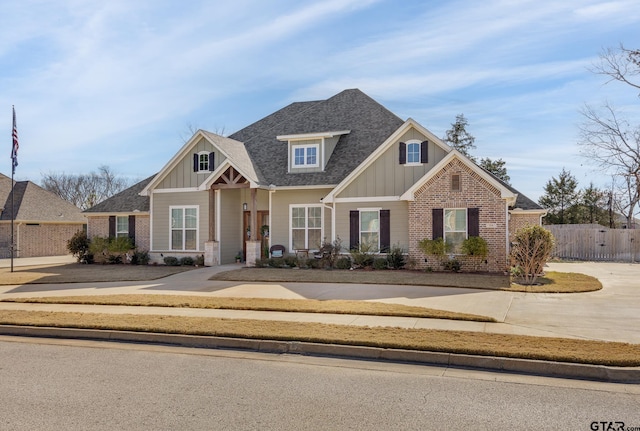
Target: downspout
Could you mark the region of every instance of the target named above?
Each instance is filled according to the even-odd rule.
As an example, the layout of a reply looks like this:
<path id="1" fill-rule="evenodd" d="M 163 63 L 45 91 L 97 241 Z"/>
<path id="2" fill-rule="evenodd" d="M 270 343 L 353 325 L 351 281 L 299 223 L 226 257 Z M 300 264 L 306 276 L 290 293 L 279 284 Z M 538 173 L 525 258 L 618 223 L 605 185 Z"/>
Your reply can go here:
<path id="1" fill-rule="evenodd" d="M 154 215 L 153 198 L 154 194 L 152 190 L 149 194 L 150 203 L 149 212 L 149 242 L 150 240 L 149 248 L 152 252 L 154 248 L 153 235 L 153 226 L 154 218 L 153 213 Z"/>
<path id="2" fill-rule="evenodd" d="M 332 244 L 334 243 L 336 239 L 335 220 L 335 210 L 334 205 L 336 204 L 329 205 L 323 202 L 323 207 L 327 209 L 331 210 L 331 227 L 332 233 L 331 240 Z"/>
<path id="3" fill-rule="evenodd" d="M 272 219 L 272 195 L 276 192 L 275 187 L 275 185 L 270 185 L 269 188 L 269 199 L 268 208 L 269 214 L 268 218 L 269 230 L 269 235 L 267 239 L 269 249 L 270 251 L 271 246 L 271 242 L 273 227 L 273 225 L 271 221 Z M 268 254 L 267 258 L 270 257 Z"/>
<path id="4" fill-rule="evenodd" d="M 510 250 L 510 218 L 509 205 L 508 201 L 505 201 L 506 217 L 506 239 L 505 237 L 506 245 L 506 249 L 505 247 L 507 261 L 505 262 L 507 266 L 507 268 L 509 268 L 510 259 L 509 261 Z"/>

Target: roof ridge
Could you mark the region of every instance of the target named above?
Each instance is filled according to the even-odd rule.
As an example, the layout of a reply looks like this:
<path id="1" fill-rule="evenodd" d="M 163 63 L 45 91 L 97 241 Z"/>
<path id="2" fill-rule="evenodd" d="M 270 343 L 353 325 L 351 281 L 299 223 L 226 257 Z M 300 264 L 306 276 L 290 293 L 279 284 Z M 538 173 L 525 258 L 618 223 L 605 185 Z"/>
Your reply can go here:
<path id="1" fill-rule="evenodd" d="M 320 104 L 323 103 L 330 99 L 326 99 L 322 100 L 309 101 L 297 102 L 293 102 L 287 105 L 273 113 L 268 116 L 270 116 L 295 104 L 309 104 L 308 107 L 298 112 L 294 115 L 292 117 L 297 117 Z M 267 129 L 261 131 L 262 136 L 263 135 L 279 126 L 286 120 L 290 120 L 291 117 L 287 117 L 286 118 L 278 122 Z M 230 137 L 251 126 L 256 123 L 264 120 L 267 116 L 235 132 L 228 137 Z M 244 144 L 251 141 L 261 135 L 259 134 L 253 134 L 249 139 L 241 141 Z M 236 140 L 233 138 L 229 138 L 232 139 Z"/>

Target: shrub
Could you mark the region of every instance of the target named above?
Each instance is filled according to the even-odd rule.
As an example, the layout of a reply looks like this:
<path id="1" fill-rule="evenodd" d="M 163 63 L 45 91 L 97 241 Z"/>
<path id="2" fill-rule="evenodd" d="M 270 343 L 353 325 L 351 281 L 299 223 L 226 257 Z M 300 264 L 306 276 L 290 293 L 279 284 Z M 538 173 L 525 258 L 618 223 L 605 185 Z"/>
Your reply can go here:
<path id="1" fill-rule="evenodd" d="M 354 265 L 358 267 L 369 267 L 373 265 L 374 261 L 374 255 L 377 251 L 377 247 L 371 244 L 364 243 L 359 245 L 359 247 L 350 251 Z"/>
<path id="2" fill-rule="evenodd" d="M 189 256 L 185 256 L 180 259 L 180 265 L 183 266 L 192 266 L 196 263 L 195 262 L 193 258 Z"/>
<path id="3" fill-rule="evenodd" d="M 540 226 L 529 226 L 518 230 L 515 234 L 511 249 L 512 266 L 519 268 L 519 274 L 524 284 L 531 285 L 535 283 L 539 275 L 542 274 L 544 266 L 551 256 L 552 251 L 555 244 L 555 239 L 550 231 Z"/>
<path id="4" fill-rule="evenodd" d="M 342 240 L 338 237 L 332 243 L 325 240 L 319 249 L 321 266 L 325 268 L 332 268 L 334 267 L 342 249 Z"/>
<path id="5" fill-rule="evenodd" d="M 342 256 L 337 259 L 336 264 L 336 268 L 341 269 L 350 269 L 351 267 L 351 260 L 350 258 L 346 256 Z"/>
<path id="6" fill-rule="evenodd" d="M 318 269 L 320 266 L 320 261 L 314 258 L 308 258 L 306 261 L 306 267 L 312 269 Z"/>
<path id="7" fill-rule="evenodd" d="M 254 264 L 256 268 L 263 268 L 268 267 L 268 259 L 256 259 Z"/>
<path id="8" fill-rule="evenodd" d="M 269 266 L 270 266 L 274 268 L 281 268 L 284 266 L 285 262 L 283 258 L 269 258 L 268 261 Z"/>
<path id="9" fill-rule="evenodd" d="M 387 258 L 379 257 L 378 257 L 373 260 L 373 268 L 377 270 L 383 270 L 388 268 L 388 262 Z"/>
<path id="10" fill-rule="evenodd" d="M 418 243 L 419 249 L 426 255 L 444 256 L 448 252 L 450 247 L 445 242 L 443 238 L 438 238 L 431 240 L 425 238 Z"/>
<path id="11" fill-rule="evenodd" d="M 89 252 L 95 256 L 103 255 L 107 255 L 109 251 L 109 237 L 94 237 L 91 241 L 89 247 Z"/>
<path id="12" fill-rule="evenodd" d="M 456 272 L 460 271 L 461 267 L 461 262 L 455 259 L 450 259 L 443 262 L 443 266 L 445 270 L 450 271 Z"/>
<path id="13" fill-rule="evenodd" d="M 132 241 L 129 237 L 110 237 L 108 244 L 108 251 L 111 253 L 126 253 L 134 248 Z"/>
<path id="14" fill-rule="evenodd" d="M 297 266 L 298 264 L 298 258 L 294 255 L 288 255 L 284 257 L 284 264 L 289 267 L 293 268 Z"/>
<path id="15" fill-rule="evenodd" d="M 464 240 L 462 244 L 462 252 L 469 256 L 477 256 L 483 258 L 487 256 L 488 252 L 488 246 L 487 241 L 482 238 L 478 236 L 471 236 Z"/>
<path id="16" fill-rule="evenodd" d="M 163 260 L 166 266 L 178 266 L 180 265 L 180 261 L 177 257 L 171 256 L 165 256 Z"/>
<path id="17" fill-rule="evenodd" d="M 140 251 L 136 250 L 133 254 L 131 258 L 131 264 L 136 265 L 146 265 L 150 262 L 150 257 L 148 251 L 144 250 Z"/>
<path id="18" fill-rule="evenodd" d="M 118 254 L 108 254 L 106 258 L 108 263 L 111 264 L 119 264 L 123 263 L 122 255 Z"/>
<path id="19" fill-rule="evenodd" d="M 399 245 L 393 245 L 389 251 L 387 256 L 388 266 L 394 269 L 401 269 L 405 266 L 405 262 L 404 251 Z"/>
<path id="20" fill-rule="evenodd" d="M 87 257 L 90 253 L 89 252 L 90 241 L 84 231 L 77 231 L 67 242 L 67 249 L 72 255 L 76 257 L 78 262 L 89 263 L 87 261 Z"/>

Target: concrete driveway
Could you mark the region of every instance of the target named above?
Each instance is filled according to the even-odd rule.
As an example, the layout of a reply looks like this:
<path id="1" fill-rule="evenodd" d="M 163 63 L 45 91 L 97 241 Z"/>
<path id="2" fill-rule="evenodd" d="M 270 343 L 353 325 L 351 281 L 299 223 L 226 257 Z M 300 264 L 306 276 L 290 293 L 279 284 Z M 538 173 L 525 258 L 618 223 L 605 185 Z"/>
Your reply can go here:
<path id="1" fill-rule="evenodd" d="M 584 263 L 551 263 L 548 270 L 583 273 L 597 277 L 603 284 L 603 289 L 597 292 L 570 294 L 546 294 L 421 286 L 375 285 L 326 283 L 257 283 L 210 281 L 209 277 L 217 272 L 240 267 L 236 265 L 198 269 L 157 280 L 141 282 L 87 283 L 51 285 L 0 286 L 0 298 L 34 296 L 88 295 L 126 293 L 183 294 L 228 297 L 247 297 L 309 299 L 346 299 L 395 303 L 477 314 L 494 317 L 499 323 L 464 322 L 435 319 L 427 319 L 332 315 L 214 310 L 206 311 L 207 315 L 230 318 L 252 318 L 276 320 L 317 321 L 330 323 L 478 331 L 543 336 L 551 336 L 640 343 L 640 264 L 588 262 Z M 27 305 L 0 303 L 0 309 L 16 309 Z M 183 312 L 183 310 L 146 310 L 160 314 Z M 45 309 L 45 305 L 33 305 L 34 309 Z M 55 309 L 72 311 L 72 306 Z M 73 311 L 82 311 L 81 306 L 73 306 Z M 134 307 L 129 312 L 143 312 Z"/>

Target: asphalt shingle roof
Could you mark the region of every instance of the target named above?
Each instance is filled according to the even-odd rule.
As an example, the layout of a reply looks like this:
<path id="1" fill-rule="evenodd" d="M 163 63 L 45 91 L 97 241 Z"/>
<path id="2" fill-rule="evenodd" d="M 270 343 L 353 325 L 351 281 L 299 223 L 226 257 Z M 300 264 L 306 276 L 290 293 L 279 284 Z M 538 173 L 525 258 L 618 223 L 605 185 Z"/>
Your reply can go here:
<path id="1" fill-rule="evenodd" d="M 322 185 L 336 185 L 341 181 L 394 132 L 405 122 L 357 88 L 343 91 L 326 100 L 307 102 L 296 102 L 231 135 L 230 138 L 244 142 L 250 157 L 261 176 L 261 181 L 264 185 L 289 186 Z M 350 133 L 341 136 L 323 172 L 303 173 L 288 173 L 288 144 L 275 139 L 281 135 L 319 133 L 337 130 L 350 130 Z"/>
<path id="2" fill-rule="evenodd" d="M 147 196 L 140 196 L 139 194 L 154 177 L 155 177 L 156 173 L 125 190 L 86 210 L 85 213 L 104 213 L 127 212 L 132 212 L 136 210 L 142 212 L 148 212 L 150 207 L 150 198 Z"/>
<path id="3" fill-rule="evenodd" d="M 4 208 L 0 215 L 0 220 L 9 220 L 13 219 L 19 221 L 48 222 L 79 222 L 84 223 L 86 221 L 80 209 L 50 192 L 29 181 L 22 181 L 14 182 L 13 193 L 13 199 L 11 195 L 11 179 L 0 173 L 0 208 Z M 12 201 L 16 208 L 15 217 L 12 212 Z"/>

